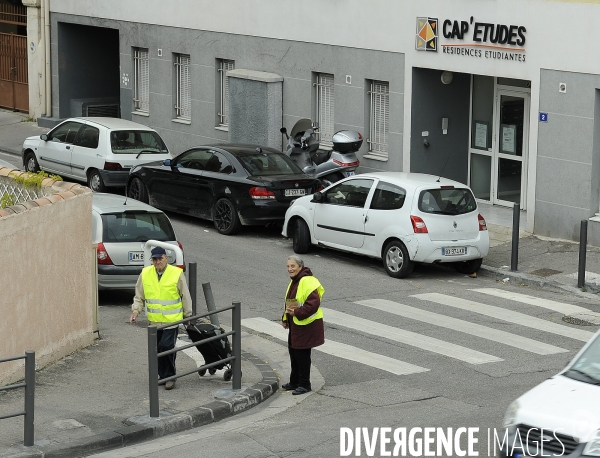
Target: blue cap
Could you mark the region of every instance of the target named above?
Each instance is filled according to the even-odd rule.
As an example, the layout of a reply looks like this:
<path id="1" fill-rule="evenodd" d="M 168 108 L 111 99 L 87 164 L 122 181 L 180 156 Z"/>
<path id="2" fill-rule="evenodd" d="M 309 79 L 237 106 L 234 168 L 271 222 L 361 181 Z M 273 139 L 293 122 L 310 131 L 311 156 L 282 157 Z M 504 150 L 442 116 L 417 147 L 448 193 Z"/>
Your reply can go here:
<path id="1" fill-rule="evenodd" d="M 151 257 L 154 258 L 159 258 L 166 254 L 166 252 L 164 248 L 158 246 L 158 247 L 153 248 L 151 251 Z"/>

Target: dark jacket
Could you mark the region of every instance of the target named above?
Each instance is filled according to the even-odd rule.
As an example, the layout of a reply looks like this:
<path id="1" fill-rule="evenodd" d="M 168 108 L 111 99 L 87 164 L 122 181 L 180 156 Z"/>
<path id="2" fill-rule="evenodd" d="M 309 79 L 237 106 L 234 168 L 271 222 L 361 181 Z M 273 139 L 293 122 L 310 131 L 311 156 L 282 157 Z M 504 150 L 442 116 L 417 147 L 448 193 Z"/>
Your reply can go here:
<path id="1" fill-rule="evenodd" d="M 324 344 L 324 328 L 323 319 L 317 319 L 311 323 L 306 325 L 299 325 L 295 324 L 291 315 L 287 314 L 286 320 L 289 327 L 289 332 L 288 343 L 292 349 L 305 349 L 312 348 Z M 320 297 L 316 289 L 307 298 L 303 306 L 296 309 L 295 314 L 299 320 L 305 319 L 316 313 L 320 305 Z M 286 299 L 295 299 L 300 279 L 306 276 L 313 276 L 310 268 L 304 267 L 292 280 Z"/>

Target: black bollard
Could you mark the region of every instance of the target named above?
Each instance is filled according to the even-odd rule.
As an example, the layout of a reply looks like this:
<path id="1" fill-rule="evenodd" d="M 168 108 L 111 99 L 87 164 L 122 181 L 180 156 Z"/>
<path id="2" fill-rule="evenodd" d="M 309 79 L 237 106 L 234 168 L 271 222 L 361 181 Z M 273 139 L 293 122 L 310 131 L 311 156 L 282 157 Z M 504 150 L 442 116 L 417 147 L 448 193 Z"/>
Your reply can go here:
<path id="1" fill-rule="evenodd" d="M 586 253 L 587 241 L 587 234 L 588 220 L 582 220 L 580 227 L 580 235 L 579 258 L 578 277 L 578 281 L 577 285 L 579 288 L 583 288 L 585 284 Z"/>
<path id="2" fill-rule="evenodd" d="M 520 214 L 520 207 L 519 203 L 515 203 L 513 209 L 513 218 L 512 239 L 511 262 L 511 271 L 517 271 L 518 261 L 518 252 L 519 236 Z"/>
<path id="3" fill-rule="evenodd" d="M 188 279 L 189 289 L 192 300 L 192 316 L 196 316 L 197 306 L 197 262 L 190 262 L 188 265 Z"/>

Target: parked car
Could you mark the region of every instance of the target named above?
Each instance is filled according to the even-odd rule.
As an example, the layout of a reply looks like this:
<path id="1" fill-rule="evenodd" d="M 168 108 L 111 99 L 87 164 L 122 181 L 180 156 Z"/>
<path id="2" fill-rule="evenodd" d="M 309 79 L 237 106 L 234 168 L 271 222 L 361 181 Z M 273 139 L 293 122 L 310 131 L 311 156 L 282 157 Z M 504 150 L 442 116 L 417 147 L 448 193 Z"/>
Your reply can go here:
<path id="1" fill-rule="evenodd" d="M 600 456 L 600 330 L 583 347 L 567 366 L 559 373 L 525 393 L 509 406 L 504 418 L 505 434 L 499 433 L 500 439 L 494 446 L 501 449 L 499 457 L 554 456 L 572 457 L 593 456 Z M 504 442 L 504 446 L 500 447 L 500 442 Z"/>
<path id="2" fill-rule="evenodd" d="M 25 170 L 31 172 L 42 170 L 78 181 L 85 182 L 93 191 L 101 192 L 109 188 L 125 187 L 131 167 L 155 160 L 163 160 L 171 157 L 165 143 L 156 131 L 146 126 L 123 119 L 106 117 L 69 118 L 46 134 L 27 138 L 23 144 L 22 157 Z"/>
<path id="3" fill-rule="evenodd" d="M 287 209 L 294 198 L 314 193 L 320 186 L 320 181 L 303 173 L 301 169 L 284 154 L 274 149 L 252 145 L 227 144 L 194 147 L 185 151 L 174 158 L 134 167 L 131 171 L 127 187 L 127 195 L 156 207 L 213 221 L 218 232 L 228 235 L 238 232 L 242 225 L 258 225 L 283 221 Z"/>
<path id="4" fill-rule="evenodd" d="M 413 173 L 382 172 L 357 175 L 338 182 L 322 191 L 293 201 L 286 213 L 282 235 L 293 238 L 293 248 L 296 253 L 306 253 L 312 245 L 321 245 L 345 251 L 382 259 L 385 270 L 391 277 L 404 278 L 412 272 L 415 262 L 452 264 L 462 273 L 472 273 L 478 270 L 489 249 L 489 238 L 484 218 L 478 213 L 475 199 L 470 189 L 461 183 L 436 176 Z"/>
<path id="5" fill-rule="evenodd" d="M 98 289 L 134 289 L 137 280 L 144 266 L 144 245 L 149 240 L 155 240 L 169 243 L 180 247 L 183 251 L 182 245 L 178 242 L 170 220 L 163 212 L 149 205 L 124 196 L 96 192 L 93 196 L 92 211 L 92 232 L 93 242 L 98 244 L 97 251 L 98 273 Z M 166 249 L 170 264 L 175 264 L 176 259 L 174 251 Z"/>

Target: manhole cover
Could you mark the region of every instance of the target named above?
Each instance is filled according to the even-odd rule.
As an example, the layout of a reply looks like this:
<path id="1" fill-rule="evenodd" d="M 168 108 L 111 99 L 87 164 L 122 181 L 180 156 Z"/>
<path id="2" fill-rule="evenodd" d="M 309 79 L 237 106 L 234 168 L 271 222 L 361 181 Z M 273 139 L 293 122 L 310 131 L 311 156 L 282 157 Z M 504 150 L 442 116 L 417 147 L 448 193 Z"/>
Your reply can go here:
<path id="1" fill-rule="evenodd" d="M 568 323 L 583 326 L 600 326 L 600 314 L 595 314 L 577 313 L 579 314 L 567 315 L 563 316 L 562 320 Z"/>
<path id="2" fill-rule="evenodd" d="M 528 272 L 531 274 L 542 277 L 545 277 L 557 274 L 562 273 L 562 271 L 546 268 L 542 268 L 544 269 L 539 269 L 534 271 Z"/>

